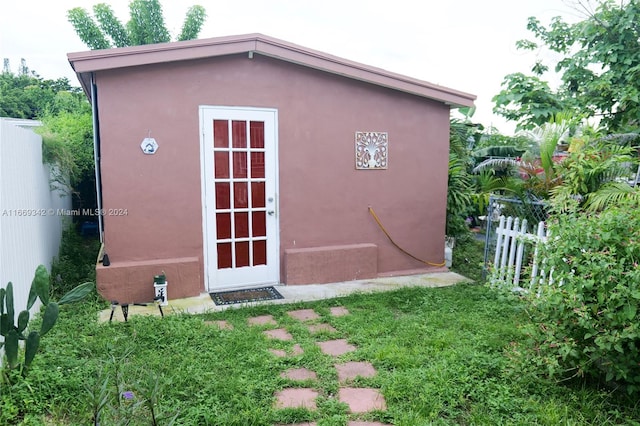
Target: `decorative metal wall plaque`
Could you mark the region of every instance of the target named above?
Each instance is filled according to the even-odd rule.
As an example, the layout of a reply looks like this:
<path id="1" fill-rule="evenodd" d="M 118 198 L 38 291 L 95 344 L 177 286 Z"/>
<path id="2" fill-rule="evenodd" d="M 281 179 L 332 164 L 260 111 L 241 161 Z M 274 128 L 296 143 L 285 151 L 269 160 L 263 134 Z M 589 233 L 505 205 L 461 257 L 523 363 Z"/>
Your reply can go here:
<path id="1" fill-rule="evenodd" d="M 355 149 L 356 169 L 361 170 L 387 169 L 388 165 L 388 134 L 385 132 L 355 132 Z"/>

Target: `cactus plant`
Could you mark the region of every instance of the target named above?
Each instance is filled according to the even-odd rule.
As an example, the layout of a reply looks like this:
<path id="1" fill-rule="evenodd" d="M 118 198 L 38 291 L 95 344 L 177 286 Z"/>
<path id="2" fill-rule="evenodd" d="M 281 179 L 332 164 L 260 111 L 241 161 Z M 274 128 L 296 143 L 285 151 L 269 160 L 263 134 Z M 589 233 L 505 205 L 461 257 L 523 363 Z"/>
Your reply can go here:
<path id="1" fill-rule="evenodd" d="M 0 348 L 4 348 L 7 368 L 12 369 L 22 366 L 22 373 L 26 373 L 36 354 L 39 346 L 40 338 L 53 328 L 58 318 L 59 312 L 59 305 L 75 302 L 84 298 L 92 291 L 94 284 L 90 282 L 79 285 L 63 296 L 58 303 L 50 301 L 49 275 L 47 269 L 42 265 L 38 265 L 31 286 L 26 309 L 19 312 L 16 324 L 13 290 L 13 285 L 10 281 L 5 288 L 0 288 L 0 335 L 4 339 L 0 344 Z M 44 307 L 41 325 L 39 331 L 31 331 L 27 334 L 30 317 L 29 311 L 38 298 Z M 19 352 L 19 344 L 20 340 L 25 341 L 24 360 L 21 366 L 18 360 Z"/>

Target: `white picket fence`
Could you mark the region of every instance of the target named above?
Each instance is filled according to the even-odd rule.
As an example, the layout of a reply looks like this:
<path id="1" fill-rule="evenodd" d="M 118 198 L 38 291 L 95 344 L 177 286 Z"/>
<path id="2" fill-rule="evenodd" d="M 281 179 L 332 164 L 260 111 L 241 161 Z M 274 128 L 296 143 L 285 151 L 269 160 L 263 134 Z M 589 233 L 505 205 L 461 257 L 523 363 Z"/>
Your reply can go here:
<path id="1" fill-rule="evenodd" d="M 71 197 L 57 190 L 51 190 L 51 175 L 49 166 L 42 162 L 42 139 L 31 128 L 39 123 L 31 121 L 0 118 L 0 286 L 5 287 L 10 280 L 13 284 L 16 313 L 25 308 L 29 291 L 36 267 L 41 263 L 50 269 L 52 260 L 58 253 L 65 217 L 62 211 L 71 209 Z M 34 305 L 33 310 L 39 307 Z"/>
<path id="2" fill-rule="evenodd" d="M 489 279 L 492 286 L 501 285 L 517 290 L 532 290 L 539 285 L 552 282 L 552 275 L 544 266 L 544 259 L 541 259 L 539 254 L 540 244 L 544 243 L 548 237 L 545 222 L 538 222 L 534 232 L 529 232 L 529 226 L 526 219 L 500 216 L 496 232 L 497 238 L 492 273 Z M 523 268 L 531 266 L 531 275 L 528 287 L 523 286 L 521 282 Z M 525 250 L 527 246 L 534 251 L 530 264 L 523 264 Z"/>

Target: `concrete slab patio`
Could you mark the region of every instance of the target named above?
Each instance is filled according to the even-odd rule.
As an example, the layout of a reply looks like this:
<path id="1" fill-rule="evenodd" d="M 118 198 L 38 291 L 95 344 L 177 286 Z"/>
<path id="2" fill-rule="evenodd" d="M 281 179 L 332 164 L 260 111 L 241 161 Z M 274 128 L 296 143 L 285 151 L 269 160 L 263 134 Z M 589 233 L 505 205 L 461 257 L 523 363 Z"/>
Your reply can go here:
<path id="1" fill-rule="evenodd" d="M 396 290 L 405 287 L 443 287 L 452 285 L 469 280 L 463 276 L 453 272 L 445 271 L 414 275 L 407 275 L 325 284 L 291 285 L 280 285 L 275 287 L 282 295 L 284 299 L 227 305 L 215 305 L 207 292 L 197 297 L 181 299 L 171 299 L 171 288 L 168 287 L 167 292 L 169 299 L 169 305 L 162 308 L 165 315 L 175 313 L 202 313 L 214 311 L 220 311 L 230 308 L 268 304 L 284 304 L 305 301 L 311 301 L 341 297 L 356 293 L 369 293 Z M 160 315 L 158 307 L 151 302 L 144 306 L 133 305 L 133 301 L 130 301 L 128 315 Z M 112 312 L 111 309 L 105 309 L 99 313 L 99 320 L 108 322 Z M 113 321 L 124 321 L 122 310 L 117 307 L 113 312 Z"/>

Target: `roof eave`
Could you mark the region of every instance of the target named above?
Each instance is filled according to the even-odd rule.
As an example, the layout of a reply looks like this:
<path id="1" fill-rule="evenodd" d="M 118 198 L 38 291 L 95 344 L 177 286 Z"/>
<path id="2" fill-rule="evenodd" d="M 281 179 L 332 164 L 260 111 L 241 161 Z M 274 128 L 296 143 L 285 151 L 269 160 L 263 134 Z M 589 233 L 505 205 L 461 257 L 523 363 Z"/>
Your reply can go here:
<path id="1" fill-rule="evenodd" d="M 476 97 L 473 95 L 359 63 L 351 61 L 259 34 L 249 34 L 240 36 L 233 36 L 140 46 L 72 53 L 68 54 L 68 59 L 76 73 L 85 91 L 89 95 L 90 73 L 98 71 L 127 67 L 221 56 L 251 52 L 365 82 L 442 102 L 452 107 L 472 107 Z"/>

